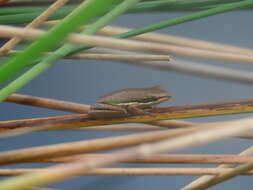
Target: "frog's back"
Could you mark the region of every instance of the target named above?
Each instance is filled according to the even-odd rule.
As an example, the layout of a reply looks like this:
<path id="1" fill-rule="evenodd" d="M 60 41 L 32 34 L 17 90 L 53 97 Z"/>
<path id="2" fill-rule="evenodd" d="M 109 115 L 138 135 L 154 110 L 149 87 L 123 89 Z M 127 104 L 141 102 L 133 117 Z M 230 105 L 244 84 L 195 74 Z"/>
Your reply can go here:
<path id="1" fill-rule="evenodd" d="M 105 95 L 101 97 L 96 101 L 99 103 L 105 103 L 114 101 L 117 102 L 121 102 L 123 103 L 131 101 L 131 102 L 136 101 L 138 102 L 140 99 L 147 98 L 151 96 L 155 96 L 162 93 L 168 95 L 168 92 L 161 87 L 159 86 L 152 86 L 154 87 L 144 88 L 128 88 L 112 92 L 112 93 Z"/>

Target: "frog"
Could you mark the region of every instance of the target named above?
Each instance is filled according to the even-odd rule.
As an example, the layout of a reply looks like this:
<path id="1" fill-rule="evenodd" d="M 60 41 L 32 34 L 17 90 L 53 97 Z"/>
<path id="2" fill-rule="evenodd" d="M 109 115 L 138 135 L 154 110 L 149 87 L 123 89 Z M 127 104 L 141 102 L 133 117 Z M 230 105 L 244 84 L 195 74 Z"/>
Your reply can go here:
<path id="1" fill-rule="evenodd" d="M 170 93 L 164 89 L 161 85 L 156 85 L 151 87 L 141 88 L 127 88 L 115 91 L 111 93 L 102 96 L 97 100 L 95 104 L 91 106 L 90 110 L 88 113 L 88 117 L 92 119 L 97 119 L 118 118 L 132 116 L 137 115 L 141 115 L 150 114 L 148 111 L 153 108 L 157 105 L 168 100 L 172 97 Z"/>

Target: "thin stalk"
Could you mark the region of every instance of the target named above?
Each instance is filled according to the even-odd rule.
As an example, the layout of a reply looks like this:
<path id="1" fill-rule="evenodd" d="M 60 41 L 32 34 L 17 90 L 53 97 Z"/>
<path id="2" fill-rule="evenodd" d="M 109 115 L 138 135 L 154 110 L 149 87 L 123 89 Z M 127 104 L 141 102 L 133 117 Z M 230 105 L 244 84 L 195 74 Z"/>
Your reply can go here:
<path id="1" fill-rule="evenodd" d="M 144 115 L 124 117 L 125 118 L 97 119 L 98 120 L 88 118 L 87 114 L 72 115 L 51 117 L 45 118 L 37 118 L 25 120 L 5 121 L 0 121 L 0 131 L 5 132 L 17 128 L 28 128 L 26 127 L 34 128 L 39 127 L 42 122 L 45 124 L 51 125 L 51 129 L 62 129 L 84 127 L 102 125 L 116 124 L 121 123 L 143 123 L 160 120 L 190 118 L 196 117 L 211 116 L 233 114 L 240 113 L 248 113 L 253 112 L 253 99 L 246 99 L 248 100 L 227 101 L 198 104 L 179 106 L 175 106 L 163 107 L 155 108 L 151 110 L 149 115 Z M 191 126 L 191 124 L 188 125 Z"/>
<path id="2" fill-rule="evenodd" d="M 235 168 L 231 169 L 227 170 L 229 171 L 224 171 L 221 173 L 216 177 L 215 177 L 207 183 L 203 184 L 199 184 L 198 186 L 193 189 L 196 190 L 203 190 L 220 183 L 237 176 L 245 173 L 253 169 L 253 162 L 248 162 L 250 163 L 243 164 Z M 227 168 L 217 168 L 220 169 L 229 169 Z"/>
<path id="3" fill-rule="evenodd" d="M 27 148 L 16 150 L 1 152 L 0 157 L 0 165 L 4 165 L 14 163 L 20 163 L 37 159 L 41 160 L 41 159 L 61 157 L 64 156 L 73 156 L 71 155 L 86 153 L 114 149 L 126 147 L 140 144 L 145 143 L 149 143 L 154 142 L 168 138 L 172 138 L 176 136 L 188 133 L 194 130 L 197 130 L 201 128 L 189 128 L 185 129 L 180 129 L 172 131 L 164 131 L 152 132 L 137 134 L 121 136 L 96 139 L 79 141 L 67 143 L 58 144 L 46 146 L 42 146 Z"/>
<path id="4" fill-rule="evenodd" d="M 102 60 L 121 61 L 163 61 L 167 61 L 171 58 L 170 57 L 169 55 L 159 55 L 143 54 L 137 53 L 139 54 L 122 54 L 104 53 L 106 54 L 100 53 L 77 53 L 72 55 L 64 57 L 66 59 L 72 59 L 91 60 Z M 22 53 L 22 51 L 16 51 L 12 50 L 7 54 L 12 55 L 14 55 L 20 53 Z M 50 53 L 45 53 L 45 55 L 48 55 L 52 53 Z M 34 65 L 33 63 L 32 65 Z"/>
<path id="5" fill-rule="evenodd" d="M 76 129 L 76 130 L 85 131 L 118 131 L 150 131 L 167 130 L 168 128 L 156 126 L 144 125 L 133 125 L 130 124 L 126 125 L 113 125 L 97 126 L 81 128 Z M 170 121 L 172 121 L 171 119 Z M 173 121 L 175 121 L 174 119 Z"/>
<path id="6" fill-rule="evenodd" d="M 224 168 L 99 168 L 101 169 L 96 169 L 88 172 L 84 172 L 77 175 L 80 176 L 190 176 L 211 175 L 218 175 L 225 172 L 231 172 L 232 169 Z M 0 169 L 0 176 L 15 176 L 27 174 L 37 172 L 44 172 L 48 170 L 46 169 L 36 168 L 30 169 L 14 168 L 12 169 Z M 253 171 L 250 171 L 242 173 L 242 175 L 253 175 Z"/>
<path id="7" fill-rule="evenodd" d="M 253 157 L 252 155 L 248 156 L 244 155 L 240 155 L 218 154 L 156 154 L 147 158 L 143 157 L 136 157 L 129 161 L 124 162 L 126 163 L 135 164 L 243 164 L 252 161 Z M 75 161 L 82 159 L 92 159 L 116 156 L 118 155 L 114 153 L 100 154 L 99 153 L 95 154 L 89 153 L 91 154 L 86 154 L 85 157 L 82 155 L 77 155 L 65 157 L 61 157 L 49 159 L 37 159 L 30 161 L 27 162 L 29 163 L 67 163 Z"/>
<path id="8" fill-rule="evenodd" d="M 207 186 L 217 180 L 218 179 L 213 176 L 212 176 L 206 175 L 208 176 L 203 176 L 195 180 L 186 186 L 181 189 L 184 190 L 191 190 L 196 188 L 203 187 Z M 253 155 L 253 146 L 251 146 L 239 154 L 241 156 L 246 156 Z M 232 168 L 238 166 L 235 164 L 225 164 L 218 166 L 218 168 Z M 222 174 L 218 178 L 222 177 L 223 179 Z"/>
<path id="9" fill-rule="evenodd" d="M 164 72 L 165 71 L 172 71 L 185 74 L 203 77 L 207 78 L 218 79 L 228 81 L 238 82 L 244 84 L 252 85 L 253 81 L 253 79 L 252 72 L 242 71 L 240 71 L 233 69 L 223 67 L 204 64 L 187 61 L 176 60 L 171 58 L 169 62 L 161 61 L 141 61 L 137 62 L 129 61 L 120 61 L 123 63 L 150 68 L 153 69 L 157 69 Z M 93 52 L 100 53 L 123 53 L 125 52 L 115 50 L 101 49 L 97 49 L 95 52 L 93 49 Z"/>
<path id="10" fill-rule="evenodd" d="M 89 105 L 81 104 L 70 102 L 53 99 L 38 97 L 34 96 L 30 96 L 21 94 L 12 94 L 12 95 L 4 101 L 9 102 L 20 104 L 34 106 L 45 108 L 58 110 L 70 112 L 79 113 L 87 113 L 90 108 L 90 106 Z"/>

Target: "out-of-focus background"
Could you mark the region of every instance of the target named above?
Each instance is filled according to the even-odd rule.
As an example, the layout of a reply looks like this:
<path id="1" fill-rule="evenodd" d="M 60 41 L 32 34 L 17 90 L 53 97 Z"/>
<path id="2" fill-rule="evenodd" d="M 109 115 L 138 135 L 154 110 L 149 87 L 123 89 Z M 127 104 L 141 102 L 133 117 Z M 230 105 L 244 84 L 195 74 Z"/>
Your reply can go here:
<path id="1" fill-rule="evenodd" d="M 249 98 L 253 98 L 253 86 L 185 75 L 179 73 L 158 71 L 134 66 L 125 65 L 118 62 L 65 60 L 59 62 L 54 66 L 23 88 L 19 93 L 78 102 L 92 105 L 99 96 L 119 89 L 133 87 L 145 87 L 160 84 L 170 91 L 173 96 L 171 100 L 162 105 L 181 105 L 214 101 L 231 100 Z M 253 16 L 253 12 L 249 10 L 243 10 L 218 15 L 196 21 L 182 24 L 158 31 L 165 34 L 171 34 L 205 40 L 251 48 L 253 48 L 253 40 L 252 36 L 253 30 L 252 20 Z M 64 190 L 74 190 L 91 189 L 102 190 L 106 189 L 117 190 L 124 190 L 145 188 L 146 190 L 179 189 L 197 177 L 187 176 L 161 176 L 153 177 L 149 177 L 81 177 L 48 186 Z M 2 140 L 0 140 L 0 151 L 3 151 L 32 146 L 44 145 L 74 141 L 118 135 L 125 135 L 131 133 L 123 132 L 77 131 L 52 131 L 48 132 L 38 132 Z M 1 103 L 0 108 L 0 120 L 11 120 L 40 117 L 54 116 L 68 114 L 63 112 L 6 103 Z M 238 153 L 252 145 L 251 140 L 230 139 L 214 143 L 204 146 L 186 150 L 181 152 L 187 153 L 234 154 Z M 148 25 L 165 19 L 177 17 L 191 12 L 184 12 L 182 13 L 165 13 L 135 14 L 122 16 L 112 23 L 115 25 L 136 28 Z M 236 190 L 241 189 L 247 190 L 252 188 L 253 184 L 252 177 L 242 176 L 210 188 L 215 190 L 224 189 Z M 206 64 L 218 65 L 237 69 L 236 68 L 249 71 L 253 70 L 253 66 L 244 64 L 227 63 L 218 61 L 195 60 L 191 59 L 191 61 L 196 61 Z M 197 118 L 198 119 L 187 119 L 190 121 L 200 122 L 221 121 L 231 119 L 237 119 L 245 117 L 253 114 L 239 114 L 237 115 Z M 127 165 L 129 166 L 148 167 L 145 165 Z M 166 165 L 154 165 L 158 167 L 166 167 Z M 46 165 L 34 165 L 35 167 Z M 26 165 L 18 165 L 19 168 Z"/>

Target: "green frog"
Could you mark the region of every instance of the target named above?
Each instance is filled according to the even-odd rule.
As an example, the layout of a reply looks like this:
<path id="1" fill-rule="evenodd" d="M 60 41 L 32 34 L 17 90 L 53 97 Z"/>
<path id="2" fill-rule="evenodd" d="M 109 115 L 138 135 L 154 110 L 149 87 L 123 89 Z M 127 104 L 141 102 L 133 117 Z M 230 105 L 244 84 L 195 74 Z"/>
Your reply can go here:
<path id="1" fill-rule="evenodd" d="M 95 105 L 91 106 L 91 108 L 88 114 L 89 118 L 93 119 L 116 118 L 137 115 L 149 114 L 148 110 L 152 109 L 156 105 L 166 101 L 171 98 L 171 94 L 160 86 L 156 85 L 151 87 L 145 88 L 128 88 L 112 92 L 112 93 L 105 95 L 101 97 L 97 100 Z"/>

